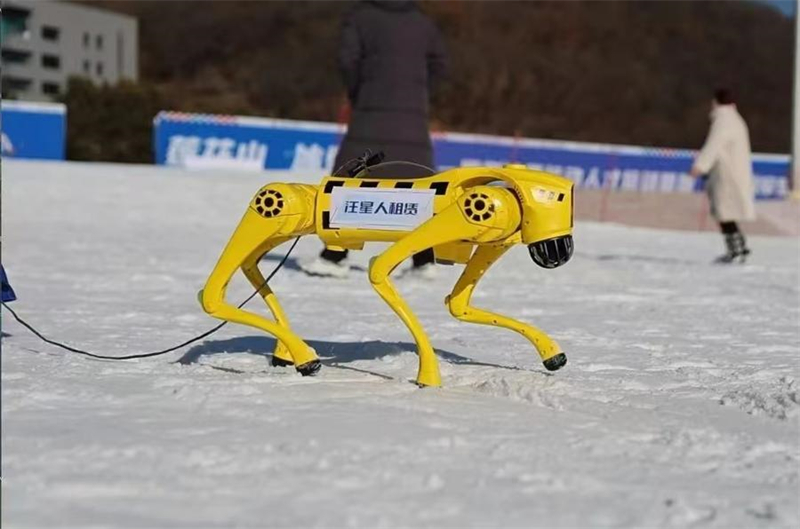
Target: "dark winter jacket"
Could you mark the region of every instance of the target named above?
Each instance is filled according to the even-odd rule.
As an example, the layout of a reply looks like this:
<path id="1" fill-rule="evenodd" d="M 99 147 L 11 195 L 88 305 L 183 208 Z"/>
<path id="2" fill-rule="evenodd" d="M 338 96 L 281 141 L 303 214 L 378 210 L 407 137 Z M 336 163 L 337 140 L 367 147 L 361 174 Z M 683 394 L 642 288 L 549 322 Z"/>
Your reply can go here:
<path id="1" fill-rule="evenodd" d="M 339 63 L 352 108 L 348 131 L 340 147 L 336 167 L 353 158 L 362 155 L 365 150 L 384 151 L 387 160 L 407 160 L 433 167 L 432 151 L 428 127 L 428 109 L 430 89 L 446 74 L 446 59 L 442 39 L 433 22 L 418 9 L 413 1 L 378 1 L 360 2 L 344 19 L 339 54 Z"/>

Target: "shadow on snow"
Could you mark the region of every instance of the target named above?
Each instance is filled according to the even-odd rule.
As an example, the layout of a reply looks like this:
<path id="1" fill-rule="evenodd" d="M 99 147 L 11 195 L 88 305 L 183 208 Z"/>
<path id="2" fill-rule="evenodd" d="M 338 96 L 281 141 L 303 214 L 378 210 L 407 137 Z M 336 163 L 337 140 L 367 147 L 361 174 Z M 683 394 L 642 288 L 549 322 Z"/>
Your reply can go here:
<path id="1" fill-rule="evenodd" d="M 384 375 L 346 365 L 347 363 L 362 360 L 373 360 L 408 352 L 416 352 L 416 345 L 408 342 L 386 342 L 378 340 L 359 342 L 335 342 L 319 340 L 308 340 L 307 342 L 320 356 L 324 365 L 365 372 L 384 378 L 392 378 Z M 193 347 L 176 362 L 185 365 L 197 363 L 202 357 L 219 354 L 248 353 L 271 358 L 277 340 L 266 336 L 246 336 L 221 340 L 210 340 Z M 520 367 L 481 362 L 450 352 L 436 349 L 437 356 L 442 360 L 452 364 L 493 367 L 512 370 L 527 370 Z"/>

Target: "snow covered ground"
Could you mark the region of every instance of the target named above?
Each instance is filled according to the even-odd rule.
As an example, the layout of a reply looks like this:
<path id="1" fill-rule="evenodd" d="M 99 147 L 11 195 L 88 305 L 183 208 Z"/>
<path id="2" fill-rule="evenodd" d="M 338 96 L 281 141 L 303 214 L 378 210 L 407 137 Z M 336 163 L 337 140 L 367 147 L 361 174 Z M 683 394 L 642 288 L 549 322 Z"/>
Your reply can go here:
<path id="1" fill-rule="evenodd" d="M 200 344 L 164 357 L 127 362 L 98 361 L 69 354 L 39 342 L 3 313 L 2 369 L 3 527 L 129 527 L 800 527 L 800 398 L 797 391 L 800 335 L 799 242 L 791 238 L 752 238 L 753 261 L 745 266 L 717 267 L 708 262 L 723 249 L 720 236 L 581 223 L 576 228 L 576 256 L 566 267 L 548 272 L 536 267 L 520 246 L 489 274 L 475 296 L 476 304 L 527 320 L 550 332 L 568 353 L 569 365 L 555 374 L 546 373 L 527 341 L 510 332 L 460 323 L 451 318 L 442 303 L 461 267 L 441 267 L 439 282 L 398 281 L 440 352 L 445 388 L 421 390 L 409 382 L 417 372 L 410 334 L 370 288 L 363 269 L 379 245 L 355 256 L 352 277 L 339 281 L 307 277 L 297 270 L 297 260 L 310 258 L 321 248 L 317 239 L 305 238 L 272 283 L 296 328 L 326 360 L 319 377 L 303 379 L 291 369 L 269 367 L 272 338 L 232 324 Z M 118 355 L 167 347 L 214 325 L 194 298 L 264 175 L 193 174 L 150 167 L 3 161 L 3 262 L 20 299 L 12 306 L 48 336 L 101 353 Z M 232 283 L 231 299 L 242 300 L 251 290 L 241 277 Z M 277 264 L 277 257 L 262 262 L 265 272 Z"/>

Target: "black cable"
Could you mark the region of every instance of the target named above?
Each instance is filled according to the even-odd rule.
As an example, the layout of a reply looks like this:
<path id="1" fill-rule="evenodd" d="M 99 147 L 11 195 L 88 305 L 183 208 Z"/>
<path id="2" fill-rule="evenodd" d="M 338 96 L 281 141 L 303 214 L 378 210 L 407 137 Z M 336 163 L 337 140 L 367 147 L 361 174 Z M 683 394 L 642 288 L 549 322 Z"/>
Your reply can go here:
<path id="1" fill-rule="evenodd" d="M 196 342 L 213 334 L 226 325 L 228 322 L 226 321 L 193 338 L 178 345 L 160 351 L 120 356 L 109 356 L 96 354 L 72 347 L 67 345 L 47 338 L 17 315 L 15 311 L 4 302 L 0 302 L 4 308 L 10 312 L 16 321 L 44 342 L 71 352 L 98 359 L 113 360 L 128 360 L 132 359 L 152 357 L 166 354 L 182 348 Z M 287 252 L 279 263 L 259 287 L 246 299 L 236 307 L 240 309 L 261 291 L 283 266 L 299 241 L 300 237 L 297 237 Z"/>
<path id="2" fill-rule="evenodd" d="M 346 167 L 350 165 L 354 162 L 363 162 L 368 155 L 365 152 L 365 156 L 361 157 L 356 157 L 348 160 L 343 163 L 335 170 L 333 172 L 331 176 L 342 177 L 346 177 L 349 175 L 343 175 L 339 173 Z M 367 150 L 370 155 L 371 151 Z"/>
<path id="3" fill-rule="evenodd" d="M 432 176 L 436 174 L 435 170 L 423 164 L 401 160 L 396 160 L 392 161 L 382 162 L 365 168 L 353 178 L 361 178 L 361 173 L 365 171 L 373 171 L 390 166 L 399 165 L 421 169 L 425 169 L 429 174 L 425 176 Z M 395 176 L 394 179 L 415 179 L 420 177 L 418 176 L 414 176 L 410 177 L 406 176 Z"/>

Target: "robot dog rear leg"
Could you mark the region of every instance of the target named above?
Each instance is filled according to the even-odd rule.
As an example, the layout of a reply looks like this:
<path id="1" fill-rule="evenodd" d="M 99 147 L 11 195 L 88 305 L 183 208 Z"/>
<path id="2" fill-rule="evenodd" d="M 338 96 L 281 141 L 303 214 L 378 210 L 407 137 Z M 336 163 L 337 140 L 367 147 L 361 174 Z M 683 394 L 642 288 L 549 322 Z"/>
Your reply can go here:
<path id="1" fill-rule="evenodd" d="M 539 329 L 505 316 L 481 309 L 470 305 L 470 298 L 478 282 L 485 273 L 510 247 L 519 242 L 518 234 L 514 239 L 500 243 L 479 246 L 467 264 L 452 292 L 445 300 L 452 315 L 459 320 L 466 322 L 507 328 L 521 334 L 531 342 L 539 354 L 546 368 L 552 371 L 559 369 L 566 363 L 566 356 L 561 351 L 557 343 Z"/>
<path id="2" fill-rule="evenodd" d="M 281 240 L 271 241 L 269 246 L 254 253 L 252 258 L 242 265 L 241 270 L 254 288 L 259 289 L 259 294 L 262 298 L 278 324 L 290 330 L 289 321 L 276 296 L 267 283 L 265 283 L 265 279 L 258 267 L 258 263 L 262 256 L 275 247 L 283 243 L 286 239 Z M 284 343 L 278 340 L 273 351 L 272 366 L 287 366 L 295 364 L 290 352 Z"/>
<path id="3" fill-rule="evenodd" d="M 286 326 L 269 320 L 256 314 L 235 307 L 225 302 L 225 295 L 229 281 L 235 272 L 264 254 L 264 246 L 275 246 L 293 236 L 302 233 L 283 233 L 294 231 L 285 227 L 285 220 L 279 216 L 272 218 L 266 218 L 248 207 L 242 220 L 232 236 L 200 295 L 200 301 L 205 311 L 212 316 L 224 320 L 251 326 L 271 334 L 286 347 L 298 371 L 304 374 L 312 374 L 319 370 L 319 361 L 315 351 Z"/>

